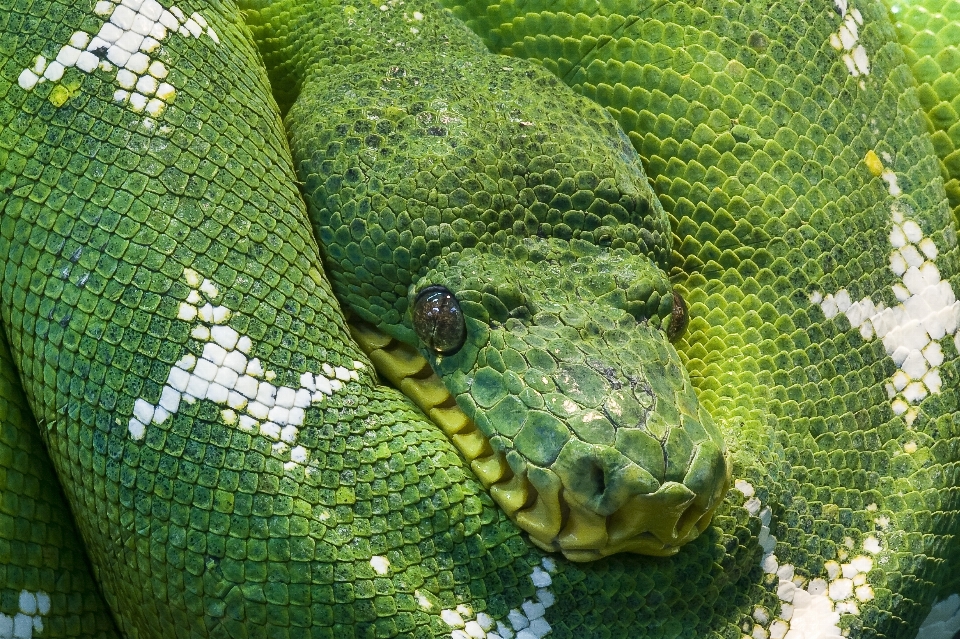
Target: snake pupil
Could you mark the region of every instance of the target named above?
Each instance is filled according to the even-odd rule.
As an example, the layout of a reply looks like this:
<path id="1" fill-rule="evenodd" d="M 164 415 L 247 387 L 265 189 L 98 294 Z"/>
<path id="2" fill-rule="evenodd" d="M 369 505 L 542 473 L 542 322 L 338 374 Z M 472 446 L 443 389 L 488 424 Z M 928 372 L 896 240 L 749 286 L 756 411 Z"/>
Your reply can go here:
<path id="1" fill-rule="evenodd" d="M 689 319 L 687 307 L 683 297 L 674 289 L 673 294 L 674 302 L 667 334 L 669 341 L 674 342 L 685 332 Z"/>
<path id="2" fill-rule="evenodd" d="M 430 348 L 440 354 L 451 355 L 457 352 L 466 341 L 466 326 L 458 300 L 449 290 L 442 286 L 432 285 L 420 291 L 414 303 L 412 316 L 414 328 L 421 341 Z"/>

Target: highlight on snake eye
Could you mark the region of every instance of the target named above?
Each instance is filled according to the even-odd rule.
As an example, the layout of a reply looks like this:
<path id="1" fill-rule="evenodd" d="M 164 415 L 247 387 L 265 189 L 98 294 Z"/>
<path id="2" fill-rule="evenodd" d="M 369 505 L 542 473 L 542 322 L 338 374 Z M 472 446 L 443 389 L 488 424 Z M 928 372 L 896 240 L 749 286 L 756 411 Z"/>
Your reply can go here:
<path id="1" fill-rule="evenodd" d="M 453 293 L 441 286 L 427 286 L 418 293 L 414 303 L 413 320 L 415 331 L 422 342 L 429 348 L 442 355 L 452 355 L 462 347 L 467 338 L 465 323 L 457 300 Z"/>
<path id="2" fill-rule="evenodd" d="M 960 0 L 679 1 L 283 0 L 33 0 L 0 6 L 0 639 L 406 639 L 957 639 L 960 635 L 960 428 L 960 260 Z"/>

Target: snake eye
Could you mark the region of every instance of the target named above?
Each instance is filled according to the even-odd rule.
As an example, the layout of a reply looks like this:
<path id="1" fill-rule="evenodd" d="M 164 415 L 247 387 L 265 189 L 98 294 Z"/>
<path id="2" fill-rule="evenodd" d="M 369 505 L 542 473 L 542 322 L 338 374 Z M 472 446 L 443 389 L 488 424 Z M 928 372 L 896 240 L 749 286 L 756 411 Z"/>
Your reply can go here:
<path id="1" fill-rule="evenodd" d="M 682 336 L 686 329 L 689 319 L 687 307 L 683 297 L 674 289 L 673 294 L 674 302 L 667 334 L 669 341 L 674 342 Z"/>
<path id="2" fill-rule="evenodd" d="M 452 355 L 462 347 L 466 339 L 466 324 L 458 300 L 449 290 L 442 286 L 432 285 L 421 290 L 416 297 L 412 311 L 413 325 L 418 336 L 425 345 L 442 355 Z"/>

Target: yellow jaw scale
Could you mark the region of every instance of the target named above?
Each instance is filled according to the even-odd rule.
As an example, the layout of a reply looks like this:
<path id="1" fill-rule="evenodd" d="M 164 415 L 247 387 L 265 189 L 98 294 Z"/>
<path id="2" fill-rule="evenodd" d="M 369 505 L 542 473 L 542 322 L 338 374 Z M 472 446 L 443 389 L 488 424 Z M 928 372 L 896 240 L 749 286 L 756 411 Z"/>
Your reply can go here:
<path id="1" fill-rule="evenodd" d="M 565 498 L 562 482 L 552 470 L 533 466 L 521 476 L 513 472 L 502 453 L 493 450 L 488 440 L 462 411 L 429 364 L 415 349 L 379 331 L 372 325 L 350 317 L 348 321 L 353 338 L 369 357 L 380 375 L 409 398 L 440 427 L 465 458 L 493 499 L 518 526 L 529 534 L 532 543 L 547 551 L 560 551 L 571 561 L 589 561 L 620 552 L 665 556 L 675 554 L 680 546 L 696 538 L 708 525 L 726 490 L 706 510 L 693 504 L 697 496 L 682 484 L 667 481 L 654 493 L 634 497 L 613 515 L 603 517 Z"/>

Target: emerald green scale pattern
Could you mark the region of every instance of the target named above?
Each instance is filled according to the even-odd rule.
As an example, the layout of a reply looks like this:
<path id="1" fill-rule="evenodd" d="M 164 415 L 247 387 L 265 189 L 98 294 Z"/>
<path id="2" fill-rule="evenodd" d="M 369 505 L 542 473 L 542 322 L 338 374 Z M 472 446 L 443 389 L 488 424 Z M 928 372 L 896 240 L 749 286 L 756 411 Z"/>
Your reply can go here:
<path id="1" fill-rule="evenodd" d="M 582 565 L 544 556 L 497 510 L 451 445 L 397 392 L 375 386 L 370 366 L 347 337 L 342 316 L 325 280 L 280 122 L 261 61 L 233 4 L 178 4 L 185 16 L 200 12 L 218 38 L 170 33 L 157 54 L 177 95 L 153 118 L 116 99 L 116 70 L 67 68 L 62 78 L 24 90 L 17 80 L 42 55 L 50 61 L 77 30 L 96 35 L 104 22 L 92 3 L 4 2 L 0 17 L 0 315 L 31 408 L 118 628 L 127 637 L 447 637 L 484 613 L 517 635 L 510 613 L 541 605 L 549 637 L 743 638 L 771 632 L 793 577 L 805 588 L 859 555 L 874 558 L 863 580 L 874 596 L 852 597 L 836 623 L 851 637 L 912 638 L 932 603 L 950 594 L 957 565 L 957 352 L 953 338 L 942 338 L 941 390 L 923 398 L 909 424 L 886 390 L 898 369 L 880 338 L 866 339 L 843 312 L 828 318 L 820 301 L 845 289 L 851 298 L 897 307 L 889 239 L 899 210 L 936 245 L 939 276 L 958 290 L 956 236 L 936 154 L 944 137 L 931 139 L 909 69 L 882 7 L 857 2 L 870 74 L 854 77 L 829 40 L 844 18 L 825 3 L 666 3 L 637 12 L 628 2 L 469 4 L 455 9 L 495 49 L 536 60 L 615 115 L 638 150 L 674 228 L 672 281 L 685 292 L 692 320 L 679 354 L 732 452 L 737 485 L 705 533 L 673 558 L 622 556 Z M 295 438 L 307 458 L 301 462 L 267 430 L 244 428 L 218 402 L 202 397 L 138 432 L 130 426 L 138 400 L 155 406 L 182 358 L 203 359 L 211 337 L 195 328 L 204 323 L 245 336 L 274 386 L 298 387 L 305 372 L 321 375 L 324 364 L 360 372 L 307 410 Z M 111 622 L 82 573 L 83 558 L 58 542 L 50 524 L 30 540 L 44 547 L 37 577 L 0 567 L 0 615 L 18 613 L 20 589 L 49 588 L 50 611 L 38 636 L 110 636 Z M 6 534 L 12 487 L 49 505 L 59 499 L 52 469 L 26 468 L 6 450 L 37 450 L 19 430 L 36 426 L 13 401 L 0 430 L 0 560 L 10 539 Z M 870 150 L 898 179 L 899 196 L 866 159 Z M 183 308 L 204 306 L 229 309 L 229 317 L 208 321 Z M 50 517 L 67 532 L 69 516 Z M 774 555 L 784 573 L 767 570 Z M 283 31 L 282 13 L 270 28 Z"/>
<path id="2" fill-rule="evenodd" d="M 923 109 L 927 116 L 933 144 L 940 161 L 948 199 L 956 221 L 960 219 L 960 125 L 960 68 L 960 5 L 956 2 L 944 2 L 932 7 L 926 7 L 916 3 L 886 3 L 896 30 L 898 40 L 905 53 L 906 60 L 918 85 L 917 94 Z M 948 589 L 955 591 L 960 585 L 960 575 L 955 575 Z"/>
<path id="3" fill-rule="evenodd" d="M 343 332 L 343 320 L 321 275 L 317 248 L 308 230 L 278 119 L 247 36 L 227 6 L 197 6 L 219 38 L 168 38 L 161 56 L 177 94 L 159 117 L 150 118 L 116 103 L 112 72 L 67 69 L 62 80 L 23 90 L 17 79 L 41 54 L 50 61 L 77 30 L 96 34 L 103 19 L 63 4 L 18 7 L 4 22 L 0 250 L 3 256 L 2 315 L 30 404 L 78 522 L 104 595 L 124 635 L 131 637 L 334 637 L 449 636 L 451 629 L 440 613 L 463 605 L 501 620 L 538 596 L 530 574 L 545 561 L 493 505 L 443 436 L 394 391 L 373 389 L 369 372 L 308 411 L 298 441 L 309 452 L 309 472 L 266 435 L 232 428 L 214 401 L 181 402 L 175 414 L 145 425 L 142 439 L 128 426 L 138 402 L 157 403 L 173 366 L 187 355 L 202 358 L 207 338 L 193 331 L 199 322 L 179 316 L 194 292 L 207 305 L 230 309 L 229 327 L 252 340 L 252 352 L 280 385 L 295 386 L 303 373 L 364 360 Z M 554 574 L 551 624 L 556 636 L 628 635 L 648 626 L 674 636 L 687 628 L 723 627 L 732 605 L 748 605 L 729 584 L 751 572 L 743 567 L 722 574 L 720 536 L 712 531 L 698 550 L 649 572 L 643 559 L 614 560 L 581 569 L 565 565 Z M 697 596 L 727 615 L 700 617 L 676 604 L 686 598 L 677 584 L 687 579 L 699 584 Z M 388 559 L 389 577 L 376 572 L 374 556 Z M 206 280 L 199 294 L 186 269 Z M 742 567 L 755 562 L 743 553 Z"/>
<path id="4" fill-rule="evenodd" d="M 651 525 L 667 555 L 684 541 L 696 522 L 719 502 L 728 482 L 721 440 L 708 415 L 702 411 L 666 337 L 675 298 L 662 270 L 669 258 L 669 222 L 646 179 L 633 148 L 605 110 L 576 95 L 541 67 L 484 53 L 478 39 L 432 3 L 407 2 L 403 6 L 347 4 L 338 12 L 321 5 L 280 2 L 249 9 L 246 17 L 261 48 L 274 86 L 300 89 L 284 118 L 307 207 L 336 294 L 352 315 L 419 349 L 431 361 L 437 352 L 420 344 L 410 310 L 419 290 L 442 284 L 457 296 L 469 335 L 463 348 L 432 363 L 460 407 L 516 472 L 544 491 L 564 485 L 564 503 L 590 503 L 606 516 L 630 510 L 630 499 L 643 499 L 670 480 L 678 493 L 658 495 L 660 507 L 697 499 L 688 517 Z M 601 526 L 602 536 L 632 550 L 640 541 L 627 525 Z M 554 533 L 537 537 L 545 544 L 569 527 L 557 513 Z M 369 45 L 377 38 L 390 45 L 387 51 Z M 602 481 L 583 478 L 600 472 Z"/>
<path id="5" fill-rule="evenodd" d="M 0 631 L 5 632 L 29 625 L 41 637 L 87 637 L 101 639 L 115 639 L 119 637 L 109 612 L 92 577 L 89 563 L 36 426 L 26 402 L 5 339 L 0 339 L 0 501 Z"/>
<path id="6" fill-rule="evenodd" d="M 96 34 L 104 19 L 63 3 L 16 6 L 3 24 L 2 147 L 0 249 L 3 255 L 2 312 L 28 398 L 87 545 L 95 573 L 123 634 L 129 637 L 315 637 L 434 636 L 443 633 L 439 610 L 483 597 L 486 577 L 491 592 L 508 591 L 488 606 L 505 614 L 533 592 L 526 546 L 470 478 L 450 444 L 398 392 L 374 389 L 368 372 L 309 410 L 297 441 L 309 451 L 310 466 L 290 464 L 290 450 L 258 432 L 229 427 L 219 405 L 207 399 L 186 403 L 163 421 L 147 423 L 141 440 L 127 426 L 138 400 L 156 403 L 176 361 L 203 355 L 204 339 L 192 331 L 199 322 L 177 317 L 193 289 L 186 267 L 203 277 L 203 301 L 230 310 L 229 326 L 252 341 L 252 352 L 279 386 L 298 386 L 302 373 L 349 365 L 364 358 L 346 336 L 342 317 L 320 270 L 318 249 L 308 229 L 276 110 L 256 55 L 235 13 L 220 5 L 192 7 L 204 15 L 219 39 L 169 36 L 161 56 L 177 95 L 158 118 L 117 105 L 112 73 L 69 68 L 61 81 L 22 91 L 17 76 L 41 54 L 50 60 L 77 29 Z M 381 578 L 370 564 L 372 555 L 389 557 L 392 578 Z M 102 612 L 90 630 L 110 624 Z M 57 491 L 48 481 L 35 490 Z"/>

